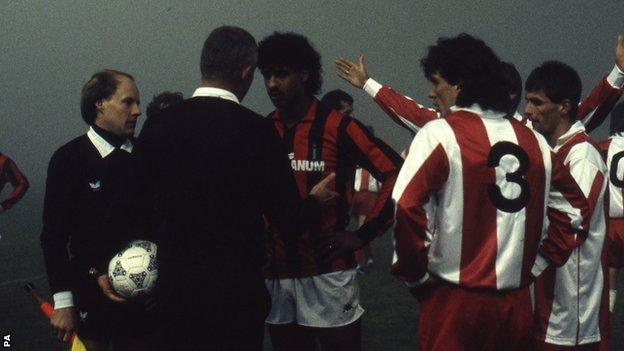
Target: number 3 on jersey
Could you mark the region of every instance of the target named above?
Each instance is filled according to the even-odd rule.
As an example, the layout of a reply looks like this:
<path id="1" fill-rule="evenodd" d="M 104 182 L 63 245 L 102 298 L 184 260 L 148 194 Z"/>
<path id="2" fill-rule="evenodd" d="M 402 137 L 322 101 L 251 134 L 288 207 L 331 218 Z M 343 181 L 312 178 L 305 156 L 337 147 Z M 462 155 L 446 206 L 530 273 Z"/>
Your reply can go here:
<path id="1" fill-rule="evenodd" d="M 488 167 L 495 169 L 495 182 L 488 185 L 488 191 L 489 199 L 496 208 L 502 211 L 510 213 L 520 211 L 526 205 L 529 200 L 530 194 L 530 188 L 528 183 L 524 177 L 529 169 L 529 161 L 528 156 L 524 150 L 516 144 L 505 141 L 501 141 L 492 146 L 488 158 Z M 505 173 L 497 172 L 496 171 L 500 166 Z M 518 194 L 513 197 L 505 197 L 511 193 Z M 516 169 L 510 169 L 512 165 L 517 165 Z M 507 183 L 516 183 L 516 187 Z M 520 191 L 517 190 L 519 186 Z"/>

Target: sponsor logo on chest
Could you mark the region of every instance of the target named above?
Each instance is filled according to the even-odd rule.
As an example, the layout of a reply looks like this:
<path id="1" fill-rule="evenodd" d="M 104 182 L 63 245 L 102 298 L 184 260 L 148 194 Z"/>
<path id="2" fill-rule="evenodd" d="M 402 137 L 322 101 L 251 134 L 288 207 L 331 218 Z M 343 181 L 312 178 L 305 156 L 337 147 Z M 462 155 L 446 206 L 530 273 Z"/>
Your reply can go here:
<path id="1" fill-rule="evenodd" d="M 294 171 L 315 172 L 323 172 L 325 169 L 325 161 L 321 160 L 295 159 L 294 153 L 289 153 L 289 158 L 291 162 L 291 166 Z"/>

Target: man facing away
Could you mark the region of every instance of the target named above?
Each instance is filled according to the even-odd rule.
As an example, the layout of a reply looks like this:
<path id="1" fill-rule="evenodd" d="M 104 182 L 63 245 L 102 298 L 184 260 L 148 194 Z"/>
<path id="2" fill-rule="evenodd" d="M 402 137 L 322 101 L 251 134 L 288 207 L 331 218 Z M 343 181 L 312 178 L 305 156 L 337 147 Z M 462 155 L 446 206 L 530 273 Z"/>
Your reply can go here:
<path id="1" fill-rule="evenodd" d="M 410 287 L 421 303 L 418 325 L 419 350 L 517 350 L 530 340 L 533 317 L 529 287 L 542 264 L 561 266 L 587 235 L 589 209 L 585 197 L 563 165 L 554 158 L 545 139 L 514 119 L 506 117 L 510 102 L 499 59 L 484 42 L 466 34 L 451 38 L 440 38 L 421 61 L 425 75 L 432 84 L 430 92 L 440 109 L 450 111 L 446 118 L 433 121 L 423 127 L 413 141 L 393 193 L 396 206 L 395 245 L 396 258 L 391 271 Z M 550 223 L 543 237 L 544 221 L 548 210 Z"/>
<path id="2" fill-rule="evenodd" d="M 240 104 L 252 82 L 257 60 L 257 46 L 253 37 L 241 27 L 223 26 L 212 31 L 204 43 L 201 55 L 201 85 L 190 98 L 171 106 L 146 122 L 139 139 L 143 143 L 138 155 L 142 170 L 147 176 L 147 194 L 152 206 L 153 231 L 159 246 L 159 283 L 156 291 L 159 329 L 158 348 L 164 350 L 192 349 L 203 350 L 261 350 L 265 320 L 270 302 L 261 272 L 265 257 L 264 235 L 265 227 L 263 215 L 291 237 L 298 232 L 297 226 L 313 220 L 319 215 L 318 199 L 324 200 L 333 196 L 330 191 L 322 191 L 302 202 L 299 198 L 287 157 L 280 140 L 268 121 Z"/>

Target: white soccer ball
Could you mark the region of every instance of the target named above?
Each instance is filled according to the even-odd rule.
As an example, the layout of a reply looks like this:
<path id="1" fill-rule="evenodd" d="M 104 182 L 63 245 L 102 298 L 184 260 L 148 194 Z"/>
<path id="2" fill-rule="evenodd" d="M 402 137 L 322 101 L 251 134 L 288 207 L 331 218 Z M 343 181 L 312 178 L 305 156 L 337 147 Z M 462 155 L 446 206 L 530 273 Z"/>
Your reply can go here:
<path id="1" fill-rule="evenodd" d="M 145 240 L 136 240 L 131 242 L 124 248 L 119 251 L 110 261 L 108 271 L 108 277 L 111 285 L 117 294 L 124 298 L 129 299 L 150 294 L 154 287 L 158 276 L 157 265 L 157 246 L 152 242 Z"/>

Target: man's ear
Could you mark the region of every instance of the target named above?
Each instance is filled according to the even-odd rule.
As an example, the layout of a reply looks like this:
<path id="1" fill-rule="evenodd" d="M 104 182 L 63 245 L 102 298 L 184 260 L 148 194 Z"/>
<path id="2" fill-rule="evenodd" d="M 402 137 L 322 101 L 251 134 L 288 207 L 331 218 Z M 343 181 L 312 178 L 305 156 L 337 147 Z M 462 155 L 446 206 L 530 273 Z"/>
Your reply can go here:
<path id="1" fill-rule="evenodd" d="M 256 68 L 252 65 L 249 65 L 242 69 L 241 74 L 241 80 L 245 81 L 246 80 L 253 76 L 255 69 Z"/>
<path id="2" fill-rule="evenodd" d="M 570 115 L 572 110 L 572 102 L 568 99 L 563 99 L 561 103 L 558 105 L 560 105 L 559 109 L 560 113 L 563 117 L 566 117 L 572 120 L 573 117 L 576 117 Z"/>
<path id="3" fill-rule="evenodd" d="M 99 99 L 101 100 L 96 101 L 95 105 L 96 109 L 96 114 L 102 110 L 103 106 L 103 99 Z"/>

